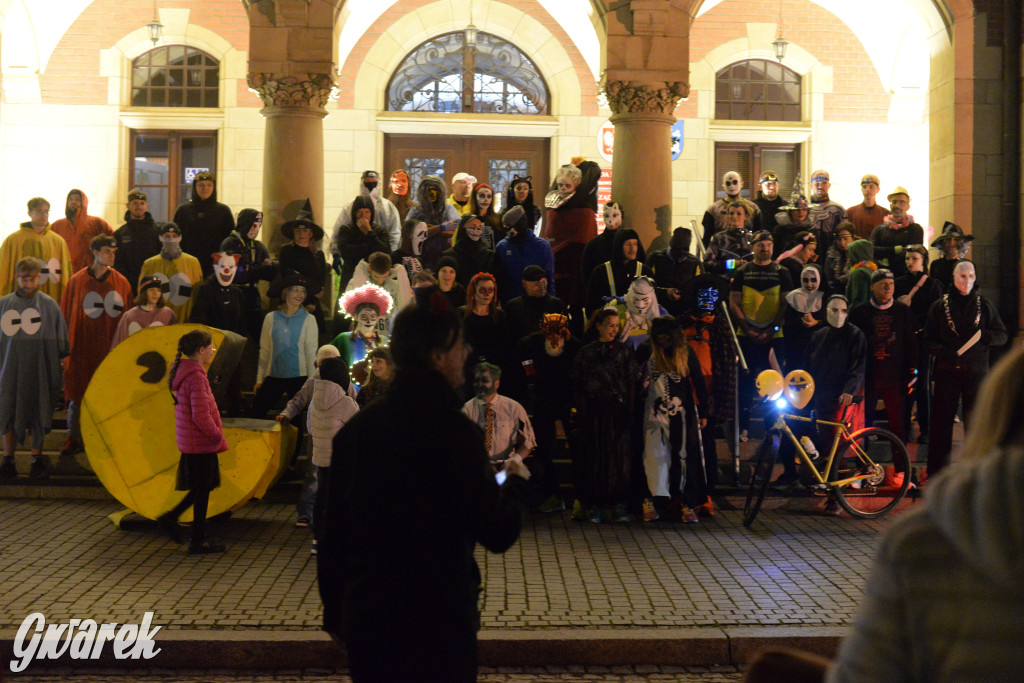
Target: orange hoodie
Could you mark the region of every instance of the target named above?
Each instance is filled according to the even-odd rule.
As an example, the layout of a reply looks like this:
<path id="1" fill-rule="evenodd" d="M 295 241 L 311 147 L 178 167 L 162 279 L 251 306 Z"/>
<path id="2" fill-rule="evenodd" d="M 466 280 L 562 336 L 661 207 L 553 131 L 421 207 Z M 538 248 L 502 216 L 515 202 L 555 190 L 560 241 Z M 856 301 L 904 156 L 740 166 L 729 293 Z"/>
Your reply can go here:
<path id="1" fill-rule="evenodd" d="M 72 262 L 73 274 L 86 267 L 92 265 L 94 260 L 91 252 L 90 245 L 91 240 L 98 235 L 102 234 L 113 235 L 113 229 L 103 218 L 87 215 L 88 199 L 83 191 L 73 188 L 68 194 L 68 200 L 73 193 L 79 193 L 83 199 L 81 205 L 77 210 L 72 221 L 65 217 L 54 222 L 51 228 L 67 242 Z M 64 210 L 67 216 L 67 199 Z"/>

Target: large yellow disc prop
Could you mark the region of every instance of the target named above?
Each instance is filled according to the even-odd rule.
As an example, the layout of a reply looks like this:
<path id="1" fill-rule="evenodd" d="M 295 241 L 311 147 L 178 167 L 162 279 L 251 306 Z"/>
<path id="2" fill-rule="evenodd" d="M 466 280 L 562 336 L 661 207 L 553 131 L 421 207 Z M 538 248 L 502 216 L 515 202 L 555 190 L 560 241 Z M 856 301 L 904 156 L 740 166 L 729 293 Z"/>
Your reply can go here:
<path id="1" fill-rule="evenodd" d="M 181 499 L 183 493 L 175 490 L 177 469 L 181 453 L 176 446 L 174 408 L 166 377 L 176 353 L 178 339 L 191 329 L 206 329 L 218 350 L 209 374 L 214 379 L 219 359 L 237 349 L 239 336 L 213 328 L 191 324 L 146 328 L 130 336 L 111 351 L 97 370 L 84 396 L 81 417 L 82 434 L 89 464 L 109 493 L 129 509 L 152 520 L 168 510 Z M 218 456 L 221 478 L 221 486 L 210 493 L 208 517 L 236 509 L 253 497 L 261 497 L 284 468 L 284 453 L 291 453 L 297 430 L 270 420 L 229 420 L 224 420 L 224 432 L 230 448 Z M 188 521 L 192 512 L 190 508 L 181 519 Z"/>
<path id="2" fill-rule="evenodd" d="M 790 403 L 798 409 L 803 409 L 810 401 L 813 396 L 815 389 L 814 381 L 810 374 L 803 370 L 796 369 L 787 374 L 784 381 L 785 387 L 785 394 Z"/>
<path id="3" fill-rule="evenodd" d="M 767 369 L 758 374 L 756 381 L 756 385 L 759 395 L 773 401 L 777 399 L 782 395 L 784 388 L 784 381 L 782 375 L 774 369 Z"/>

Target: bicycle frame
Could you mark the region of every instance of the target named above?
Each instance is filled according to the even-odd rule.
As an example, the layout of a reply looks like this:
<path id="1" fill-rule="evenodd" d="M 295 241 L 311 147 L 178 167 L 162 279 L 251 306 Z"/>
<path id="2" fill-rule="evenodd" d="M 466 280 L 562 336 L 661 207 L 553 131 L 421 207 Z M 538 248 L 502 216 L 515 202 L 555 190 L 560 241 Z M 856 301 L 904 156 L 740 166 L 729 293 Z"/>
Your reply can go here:
<path id="1" fill-rule="evenodd" d="M 777 417 L 772 429 L 786 435 L 793 444 L 802 461 L 811 469 L 818 483 L 830 487 L 839 487 L 870 478 L 872 474 L 859 474 L 839 480 L 831 481 L 827 479 L 837 452 L 841 437 L 854 448 L 865 465 L 877 466 L 867 453 L 853 440 L 845 423 L 822 420 L 813 420 L 807 417 L 792 414 L 780 413 Z M 835 428 L 833 441 L 828 456 L 824 461 L 824 476 L 820 471 L 787 424 L 786 420 L 791 420 L 810 423 L 814 422 L 831 426 Z"/>

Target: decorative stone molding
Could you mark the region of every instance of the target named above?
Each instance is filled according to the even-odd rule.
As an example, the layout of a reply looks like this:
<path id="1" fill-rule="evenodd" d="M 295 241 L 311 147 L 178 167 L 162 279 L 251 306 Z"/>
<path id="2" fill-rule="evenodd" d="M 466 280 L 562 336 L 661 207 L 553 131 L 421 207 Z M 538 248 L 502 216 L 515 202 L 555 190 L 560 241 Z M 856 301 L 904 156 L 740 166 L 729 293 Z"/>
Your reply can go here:
<path id="1" fill-rule="evenodd" d="M 308 107 L 323 110 L 329 102 L 337 97 L 338 90 L 334 76 L 330 74 L 305 74 L 305 79 L 300 81 L 300 77 L 269 73 L 249 73 L 247 80 L 249 88 L 258 94 L 266 106 Z"/>
<path id="2" fill-rule="evenodd" d="M 615 113 L 658 113 L 671 115 L 682 98 L 689 94 L 689 84 L 681 82 L 667 82 L 651 84 L 641 84 L 630 81 L 608 81 L 604 88 L 610 109 Z"/>

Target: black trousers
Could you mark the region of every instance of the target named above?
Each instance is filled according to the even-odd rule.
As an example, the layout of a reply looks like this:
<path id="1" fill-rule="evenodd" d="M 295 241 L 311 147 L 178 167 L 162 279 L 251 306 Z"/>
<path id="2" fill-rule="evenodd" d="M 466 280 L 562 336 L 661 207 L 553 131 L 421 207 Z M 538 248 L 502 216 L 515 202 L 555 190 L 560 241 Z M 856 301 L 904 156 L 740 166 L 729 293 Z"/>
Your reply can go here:
<path id="1" fill-rule="evenodd" d="M 249 412 L 249 417 L 259 419 L 266 419 L 269 411 L 279 402 L 282 397 L 291 398 L 301 389 L 307 378 L 303 377 L 281 378 L 266 376 L 254 398 L 253 404 Z"/>
<path id="2" fill-rule="evenodd" d="M 922 434 L 928 434 L 930 426 L 930 417 L 931 399 L 929 390 L 930 384 L 930 367 L 928 350 L 923 334 L 918 334 L 919 343 L 918 358 L 922 359 L 919 363 L 917 381 L 905 398 L 904 405 L 904 425 L 909 434 L 913 409 L 916 404 L 917 420 Z"/>
<path id="3" fill-rule="evenodd" d="M 392 632 L 376 634 L 369 633 L 351 634 L 345 641 L 348 656 L 349 672 L 354 683 L 474 683 L 477 679 L 478 657 L 476 631 L 453 631 L 447 628 L 434 631 L 403 632 L 399 627 Z"/>
<path id="4" fill-rule="evenodd" d="M 987 371 L 959 368 L 937 365 L 934 374 L 934 390 L 928 449 L 927 472 L 929 477 L 936 474 L 949 464 L 952 445 L 952 436 L 954 420 L 959 402 L 963 400 L 964 428 L 965 432 L 982 382 Z"/>
<path id="5" fill-rule="evenodd" d="M 557 437 L 556 423 L 560 421 L 568 441 L 571 437 L 570 419 L 571 406 L 538 398 L 535 403 L 532 421 L 537 446 L 534 454 L 530 459 L 530 470 L 538 479 L 536 489 L 543 498 L 560 493 L 559 483 L 555 473 L 554 459 Z M 572 448 L 570 443 L 570 453 Z"/>
<path id="6" fill-rule="evenodd" d="M 906 395 L 906 388 L 903 384 L 881 383 L 876 378 L 874 382 L 870 380 L 865 383 L 865 427 L 873 426 L 876 412 L 877 399 L 881 399 L 884 402 L 889 431 L 897 435 L 901 440 L 906 441 L 906 430 L 904 422 L 904 403 Z"/>

